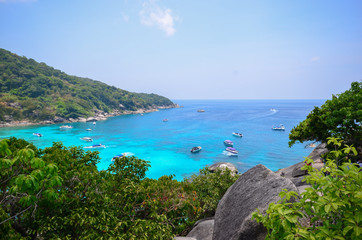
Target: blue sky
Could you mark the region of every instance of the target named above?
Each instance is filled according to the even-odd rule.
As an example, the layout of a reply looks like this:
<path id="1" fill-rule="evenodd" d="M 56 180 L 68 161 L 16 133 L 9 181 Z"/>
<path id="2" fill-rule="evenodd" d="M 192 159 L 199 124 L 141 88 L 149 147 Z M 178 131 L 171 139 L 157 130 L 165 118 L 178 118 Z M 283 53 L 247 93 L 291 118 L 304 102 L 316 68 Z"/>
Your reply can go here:
<path id="1" fill-rule="evenodd" d="M 362 80 L 362 1 L 308 0 L 299 1 L 217 0 L 88 0 L 0 0 L 0 47 L 54 67 L 72 75 L 94 79 L 127 90 L 135 92 L 155 93 L 174 99 L 330 99 L 332 94 L 338 94 L 350 88 L 351 82 Z"/>

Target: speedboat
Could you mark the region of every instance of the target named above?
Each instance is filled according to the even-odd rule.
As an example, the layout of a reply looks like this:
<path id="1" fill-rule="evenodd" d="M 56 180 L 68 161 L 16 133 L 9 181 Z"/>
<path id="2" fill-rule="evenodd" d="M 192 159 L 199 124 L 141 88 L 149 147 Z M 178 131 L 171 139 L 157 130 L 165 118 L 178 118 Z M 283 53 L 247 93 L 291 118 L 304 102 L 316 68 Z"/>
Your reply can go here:
<path id="1" fill-rule="evenodd" d="M 275 108 L 271 108 L 270 111 L 274 112 L 278 112 L 277 111 Z"/>
<path id="2" fill-rule="evenodd" d="M 243 134 L 234 132 L 233 131 L 232 135 L 238 137 L 243 137 Z"/>
<path id="3" fill-rule="evenodd" d="M 198 109 L 197 112 L 204 112 L 206 111 L 202 109 Z"/>
<path id="4" fill-rule="evenodd" d="M 81 140 L 90 142 L 94 140 L 93 139 L 89 137 L 84 137 L 79 139 L 81 139 Z"/>
<path id="5" fill-rule="evenodd" d="M 88 149 L 91 148 L 106 148 L 106 146 L 102 144 L 98 144 L 94 145 L 85 147 L 83 147 Z"/>
<path id="6" fill-rule="evenodd" d="M 115 161 L 116 158 L 120 158 L 125 157 L 134 156 L 134 154 L 130 152 L 126 152 L 124 153 L 123 153 L 119 155 L 115 155 L 111 160 L 111 161 Z"/>
<path id="7" fill-rule="evenodd" d="M 44 136 L 40 133 L 33 133 L 33 135 L 40 137 Z"/>
<path id="8" fill-rule="evenodd" d="M 272 127 L 272 130 L 283 131 L 285 131 L 285 128 L 283 124 L 279 124 L 281 125 L 278 127 Z"/>
<path id="9" fill-rule="evenodd" d="M 233 146 L 233 142 L 230 140 L 225 140 L 224 143 L 226 146 L 232 147 Z"/>
<path id="10" fill-rule="evenodd" d="M 232 153 L 233 155 L 237 155 L 238 153 L 238 152 L 235 148 L 229 147 L 228 146 L 225 150 L 228 152 Z"/>
<path id="11" fill-rule="evenodd" d="M 115 159 L 125 157 L 125 154 L 123 153 L 119 155 L 115 155 L 111 160 L 111 161 L 115 161 Z"/>
<path id="12" fill-rule="evenodd" d="M 91 131 L 93 130 L 89 128 L 87 129 L 85 130 L 87 131 Z"/>
<path id="13" fill-rule="evenodd" d="M 201 151 L 202 147 L 201 149 L 201 146 L 197 146 L 195 147 L 194 147 L 191 149 L 191 153 L 196 153 L 200 151 Z"/>
<path id="14" fill-rule="evenodd" d="M 73 127 L 69 125 L 64 125 L 60 126 L 60 129 L 72 129 Z"/>

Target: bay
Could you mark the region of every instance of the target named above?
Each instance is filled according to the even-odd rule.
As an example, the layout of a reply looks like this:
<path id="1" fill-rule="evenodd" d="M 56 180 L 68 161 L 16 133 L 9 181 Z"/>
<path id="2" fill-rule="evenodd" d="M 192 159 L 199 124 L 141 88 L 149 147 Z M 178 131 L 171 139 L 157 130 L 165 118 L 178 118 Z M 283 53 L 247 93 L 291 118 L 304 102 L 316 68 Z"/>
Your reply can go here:
<path id="1" fill-rule="evenodd" d="M 60 129 L 61 124 L 4 128 L 0 128 L 0 138 L 7 138 L 11 136 L 24 139 L 31 142 L 40 148 L 50 147 L 53 142 L 61 141 L 65 146 L 88 146 L 96 144 L 105 144 L 106 148 L 98 149 L 101 160 L 98 166 L 99 170 L 107 169 L 113 156 L 123 153 L 133 154 L 139 158 L 150 161 L 151 167 L 147 173 L 147 177 L 156 179 L 164 175 L 174 174 L 176 179 L 180 180 L 194 173 L 198 173 L 199 169 L 217 162 L 232 162 L 241 173 L 258 164 L 262 164 L 274 171 L 301 161 L 314 149 L 305 147 L 307 143 L 301 144 L 295 144 L 292 148 L 288 147 L 288 136 L 291 129 L 304 119 L 315 106 L 321 106 L 326 100 L 173 100 L 184 108 L 165 109 L 155 112 L 142 114 L 124 115 L 110 118 L 104 121 L 99 121 L 94 126 L 92 122 L 82 123 L 71 123 L 72 129 Z M 228 155 L 225 151 L 224 140 L 232 140 L 239 153 L 237 157 Z M 284 124 L 286 131 L 274 131 L 270 128 Z M 202 150 L 198 153 L 191 153 L 190 149 L 195 146 L 201 146 Z M 91 137 L 94 142 L 85 142 L 79 139 L 83 137 Z M 232 136 L 232 132 L 239 132 L 243 134 L 242 138 Z M 43 137 L 33 136 L 35 132 L 42 133 Z M 199 108 L 206 112 L 198 112 Z M 93 131 L 86 131 L 89 127 Z"/>

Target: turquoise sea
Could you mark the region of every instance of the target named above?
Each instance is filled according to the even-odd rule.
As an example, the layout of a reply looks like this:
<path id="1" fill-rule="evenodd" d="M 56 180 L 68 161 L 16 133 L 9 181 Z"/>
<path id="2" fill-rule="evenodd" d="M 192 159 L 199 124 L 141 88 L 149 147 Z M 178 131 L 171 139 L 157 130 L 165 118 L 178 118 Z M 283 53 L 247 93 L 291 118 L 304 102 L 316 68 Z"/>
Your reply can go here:
<path id="1" fill-rule="evenodd" d="M 6 138 L 12 136 L 26 139 L 41 148 L 51 146 L 53 142 L 60 141 L 67 146 L 89 146 L 95 144 L 104 144 L 107 148 L 99 149 L 101 161 L 98 165 L 99 170 L 107 169 L 113 156 L 123 153 L 131 153 L 139 158 L 150 161 L 151 167 L 147 173 L 148 178 L 158 178 L 163 175 L 175 174 L 178 180 L 197 172 L 207 165 L 222 161 L 230 162 L 237 166 L 241 173 L 258 164 L 262 164 L 274 171 L 301 161 L 314 149 L 305 148 L 306 144 L 296 144 L 292 148 L 288 148 L 288 136 L 291 129 L 304 119 L 315 106 L 321 106 L 326 100 L 173 100 L 184 108 L 167 109 L 151 113 L 117 116 L 98 122 L 94 125 L 90 122 L 86 123 L 72 123 L 73 129 L 60 130 L 62 124 L 38 126 L 0 128 L 0 138 Z M 226 154 L 223 141 L 228 139 L 234 141 L 234 146 L 239 152 L 237 157 Z M 192 154 L 189 150 L 194 146 L 202 146 L 202 151 Z M 271 128 L 283 124 L 287 131 L 273 131 Z M 94 141 L 90 143 L 79 140 L 83 137 L 92 137 Z M 232 132 L 239 132 L 243 134 L 242 138 L 232 136 Z M 42 133 L 43 137 L 33 136 L 34 132 Z M 206 112 L 196 112 L 201 108 Z M 89 127 L 93 131 L 85 131 Z M 165 123 L 163 119 L 169 119 Z"/>

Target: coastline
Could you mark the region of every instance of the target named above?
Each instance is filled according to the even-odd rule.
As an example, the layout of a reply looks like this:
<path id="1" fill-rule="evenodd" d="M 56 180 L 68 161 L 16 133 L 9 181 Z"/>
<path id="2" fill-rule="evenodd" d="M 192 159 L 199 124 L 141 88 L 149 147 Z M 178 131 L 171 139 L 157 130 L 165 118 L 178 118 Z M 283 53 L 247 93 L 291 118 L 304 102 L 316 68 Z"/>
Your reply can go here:
<path id="1" fill-rule="evenodd" d="M 175 105 L 167 106 L 157 106 L 150 108 L 145 109 L 145 108 L 138 109 L 134 111 L 127 110 L 119 111 L 121 110 L 116 110 L 112 112 L 108 113 L 101 111 L 96 111 L 94 116 L 93 117 L 83 118 L 82 117 L 74 119 L 74 118 L 65 119 L 60 117 L 56 117 L 52 120 L 46 120 L 37 122 L 33 122 L 28 120 L 13 121 L 7 122 L 0 122 L 0 128 L 17 127 L 22 126 L 45 125 L 57 124 L 62 123 L 85 122 L 102 121 L 106 120 L 110 117 L 121 116 L 121 115 L 140 114 L 154 112 L 165 109 L 177 108 L 181 107 L 177 104 L 173 104 Z"/>

